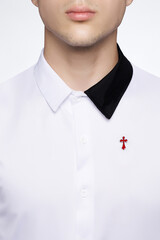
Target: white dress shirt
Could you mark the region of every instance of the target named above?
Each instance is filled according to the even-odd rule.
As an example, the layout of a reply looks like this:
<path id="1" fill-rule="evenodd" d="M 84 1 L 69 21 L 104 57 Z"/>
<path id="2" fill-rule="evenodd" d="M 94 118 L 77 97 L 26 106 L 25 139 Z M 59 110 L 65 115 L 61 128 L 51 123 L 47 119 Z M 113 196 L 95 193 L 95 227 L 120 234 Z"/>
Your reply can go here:
<path id="1" fill-rule="evenodd" d="M 99 88 L 103 82 L 98 83 L 96 87 L 87 92 L 72 90 L 58 75 L 45 60 L 42 50 L 37 63 L 26 70 L 0 84 L 0 240 L 160 240 L 160 79 L 132 64 L 133 72 L 129 70 L 128 86 L 120 99 L 118 105 L 114 105 L 111 98 L 110 107 L 100 108 L 101 99 L 104 103 L 103 87 Z M 127 69 L 125 67 L 122 75 L 121 80 L 125 79 Z M 123 136 L 126 142 L 121 142 Z M 105 97 L 109 96 L 109 92 Z"/>

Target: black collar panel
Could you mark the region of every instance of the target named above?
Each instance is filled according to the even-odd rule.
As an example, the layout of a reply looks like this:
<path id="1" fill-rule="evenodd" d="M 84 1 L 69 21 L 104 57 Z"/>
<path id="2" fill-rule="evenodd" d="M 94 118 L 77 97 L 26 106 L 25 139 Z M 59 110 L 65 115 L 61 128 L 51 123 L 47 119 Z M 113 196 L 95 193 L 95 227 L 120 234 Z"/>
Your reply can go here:
<path id="1" fill-rule="evenodd" d="M 93 102 L 102 113 L 103 114 L 109 119 L 111 118 L 122 97 L 124 94 L 132 78 L 133 74 L 133 68 L 131 64 L 128 60 L 123 54 L 118 44 L 117 45 L 119 59 L 118 62 L 112 70 L 102 79 L 94 85 L 85 91 L 83 92 L 87 94 L 87 95 Z"/>

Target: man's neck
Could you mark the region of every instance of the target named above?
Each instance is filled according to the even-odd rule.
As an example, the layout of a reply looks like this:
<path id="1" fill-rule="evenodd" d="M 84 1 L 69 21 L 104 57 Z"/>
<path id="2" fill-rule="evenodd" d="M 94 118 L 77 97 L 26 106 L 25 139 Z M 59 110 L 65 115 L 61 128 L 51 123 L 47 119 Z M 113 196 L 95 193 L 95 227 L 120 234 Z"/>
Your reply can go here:
<path id="1" fill-rule="evenodd" d="M 91 47 L 80 48 L 68 46 L 66 43 L 62 42 L 51 34 L 48 30 L 45 30 L 45 37 L 44 56 L 46 60 L 51 67 L 68 86 L 74 90 L 79 91 L 84 91 L 94 85 L 98 82 L 106 75 L 112 70 L 118 61 L 118 54 L 116 36 L 117 38 L 117 32 L 115 32 L 106 39 Z"/>

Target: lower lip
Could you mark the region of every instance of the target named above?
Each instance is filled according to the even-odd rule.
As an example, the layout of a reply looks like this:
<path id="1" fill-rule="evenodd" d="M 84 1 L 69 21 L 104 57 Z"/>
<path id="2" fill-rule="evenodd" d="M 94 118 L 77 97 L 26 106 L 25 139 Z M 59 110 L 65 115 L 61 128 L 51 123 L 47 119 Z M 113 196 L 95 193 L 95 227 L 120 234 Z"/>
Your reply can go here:
<path id="1" fill-rule="evenodd" d="M 96 13 L 90 12 L 71 12 L 66 14 L 68 15 L 70 19 L 78 21 L 81 20 L 79 21 L 83 20 L 82 21 L 85 20 L 91 19 L 95 14 Z"/>

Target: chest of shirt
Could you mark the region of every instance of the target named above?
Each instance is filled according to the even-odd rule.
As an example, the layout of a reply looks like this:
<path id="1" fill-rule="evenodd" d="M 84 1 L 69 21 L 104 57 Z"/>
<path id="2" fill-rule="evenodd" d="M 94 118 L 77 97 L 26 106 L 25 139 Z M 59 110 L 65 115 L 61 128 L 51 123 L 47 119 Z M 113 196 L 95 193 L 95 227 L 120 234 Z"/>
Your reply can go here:
<path id="1" fill-rule="evenodd" d="M 107 120 L 98 110 L 88 98 L 77 98 L 78 102 L 74 97 L 74 101 L 66 101 L 57 114 L 54 114 L 47 105 L 44 109 L 35 111 L 35 115 L 29 113 L 34 109 L 25 111 L 10 122 L 3 131 L 3 137 L 1 156 L 1 163 L 4 168 L 1 168 L 6 172 L 6 176 L 10 176 L 12 182 L 17 178 L 17 183 L 23 176 L 30 177 L 32 183 L 35 178 L 39 185 L 39 180 L 48 182 L 52 179 L 51 183 L 56 185 L 52 188 L 57 188 L 57 183 L 65 189 L 65 179 L 68 179 L 68 186 L 72 181 L 78 169 L 85 167 L 89 158 L 92 163 L 96 174 L 96 181 L 100 183 L 104 181 L 107 182 L 115 176 L 118 182 L 124 184 L 128 188 L 133 187 L 142 186 L 147 188 L 153 191 L 152 185 L 159 187 L 160 178 L 159 173 L 160 169 L 159 128 L 159 116 L 155 116 L 154 123 L 152 120 L 152 115 L 150 111 L 142 110 L 141 101 L 138 106 L 133 100 L 123 101 L 120 104 L 111 120 Z M 10 129 L 12 134 L 8 137 Z M 121 148 L 125 145 L 125 149 Z M 125 141 L 123 142 L 123 136 Z"/>

